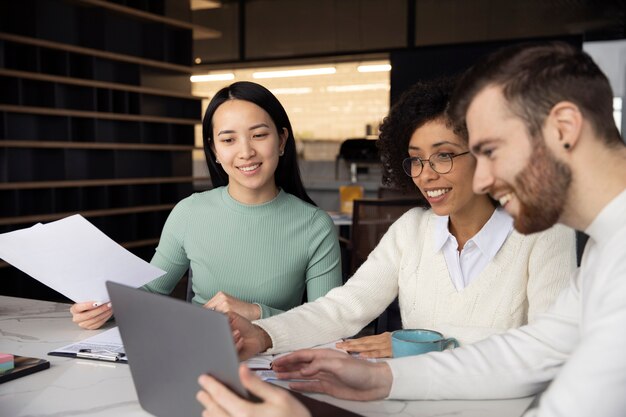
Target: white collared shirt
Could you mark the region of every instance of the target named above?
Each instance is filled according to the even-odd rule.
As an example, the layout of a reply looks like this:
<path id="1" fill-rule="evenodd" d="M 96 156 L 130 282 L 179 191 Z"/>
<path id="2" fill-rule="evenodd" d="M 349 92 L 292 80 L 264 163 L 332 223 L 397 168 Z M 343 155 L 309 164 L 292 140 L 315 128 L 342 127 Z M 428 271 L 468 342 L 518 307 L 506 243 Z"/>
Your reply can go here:
<path id="1" fill-rule="evenodd" d="M 513 229 L 513 219 L 499 206 L 494 212 L 490 218 L 480 231 L 468 241 L 459 253 L 457 240 L 448 230 L 449 216 L 437 216 L 434 234 L 434 246 L 435 252 L 442 250 L 452 282 L 457 291 L 461 291 L 471 283 L 484 269 L 490 263 Z"/>

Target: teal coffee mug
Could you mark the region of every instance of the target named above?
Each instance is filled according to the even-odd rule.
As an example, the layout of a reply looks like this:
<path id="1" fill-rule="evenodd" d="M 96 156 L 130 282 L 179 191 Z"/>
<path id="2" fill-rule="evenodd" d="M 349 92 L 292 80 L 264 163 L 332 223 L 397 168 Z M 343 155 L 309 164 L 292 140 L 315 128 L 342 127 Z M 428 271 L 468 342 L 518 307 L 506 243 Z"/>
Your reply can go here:
<path id="1" fill-rule="evenodd" d="M 434 351 L 442 351 L 451 346 L 458 347 L 459 345 L 457 340 L 453 338 L 446 338 L 440 333 L 432 330 L 420 329 L 405 329 L 392 332 L 391 336 L 393 357 L 395 358 L 421 354 Z"/>

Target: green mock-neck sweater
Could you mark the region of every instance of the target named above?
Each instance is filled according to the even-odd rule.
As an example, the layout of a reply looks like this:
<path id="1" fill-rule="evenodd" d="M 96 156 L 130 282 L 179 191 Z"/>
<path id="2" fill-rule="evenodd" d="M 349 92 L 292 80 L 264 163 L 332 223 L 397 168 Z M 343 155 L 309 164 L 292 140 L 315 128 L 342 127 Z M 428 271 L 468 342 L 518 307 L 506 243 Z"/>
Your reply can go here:
<path id="1" fill-rule="evenodd" d="M 333 222 L 325 212 L 282 190 L 273 200 L 259 205 L 245 205 L 231 198 L 227 187 L 221 187 L 208 191 L 194 194 L 178 203 L 166 221 L 152 264 L 166 271 L 165 275 L 144 286 L 150 292 L 169 294 L 190 267 L 193 273 L 194 304 L 204 304 L 218 292 L 222 291 L 241 300 L 261 305 L 263 319 L 302 304 L 305 287 L 308 301 L 315 300 L 342 283 L 341 276 L 340 250 Z"/>

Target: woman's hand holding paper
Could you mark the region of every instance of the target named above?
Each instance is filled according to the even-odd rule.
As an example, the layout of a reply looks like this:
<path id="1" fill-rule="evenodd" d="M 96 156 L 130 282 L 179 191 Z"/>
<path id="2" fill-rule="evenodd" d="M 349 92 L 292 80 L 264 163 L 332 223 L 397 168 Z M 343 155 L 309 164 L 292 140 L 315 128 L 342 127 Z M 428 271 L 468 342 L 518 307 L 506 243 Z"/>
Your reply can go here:
<path id="1" fill-rule="evenodd" d="M 112 317 L 113 313 L 111 303 L 104 303 L 104 304 L 92 301 L 87 302 L 77 303 L 71 306 L 70 311 L 72 314 L 72 320 L 82 328 L 92 330 L 98 329 L 108 320 Z"/>

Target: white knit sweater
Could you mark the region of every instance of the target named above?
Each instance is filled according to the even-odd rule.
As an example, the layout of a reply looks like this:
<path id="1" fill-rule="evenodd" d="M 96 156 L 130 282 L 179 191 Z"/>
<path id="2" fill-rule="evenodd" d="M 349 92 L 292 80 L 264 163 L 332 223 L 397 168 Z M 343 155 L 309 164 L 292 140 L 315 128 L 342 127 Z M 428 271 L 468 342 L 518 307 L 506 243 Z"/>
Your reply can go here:
<path id="1" fill-rule="evenodd" d="M 526 236 L 513 231 L 490 263 L 468 287 L 458 293 L 453 285 L 442 252 L 433 250 L 434 223 L 435 215 L 429 210 L 415 208 L 406 213 L 392 225 L 367 260 L 344 286 L 333 289 L 325 296 L 275 317 L 254 321 L 272 338 L 273 346 L 267 353 L 277 353 L 317 345 L 355 334 L 384 311 L 398 294 L 403 328 L 424 328 L 440 331 L 447 337 L 455 337 L 462 344 L 472 343 L 493 334 L 525 324 L 546 310 L 564 287 L 576 266 L 574 230 L 558 225 L 544 232 Z"/>

